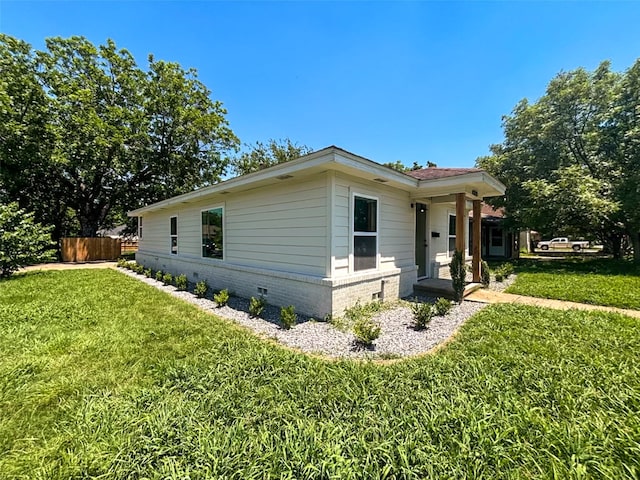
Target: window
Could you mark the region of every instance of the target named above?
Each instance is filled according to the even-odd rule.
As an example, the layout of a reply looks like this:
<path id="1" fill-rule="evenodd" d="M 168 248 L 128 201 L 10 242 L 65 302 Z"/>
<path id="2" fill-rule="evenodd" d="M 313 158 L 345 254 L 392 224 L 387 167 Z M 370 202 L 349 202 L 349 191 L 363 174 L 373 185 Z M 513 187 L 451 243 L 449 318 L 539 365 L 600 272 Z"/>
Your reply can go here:
<path id="1" fill-rule="evenodd" d="M 448 242 L 448 253 L 451 258 L 455 252 L 456 248 L 456 215 L 449 214 L 449 219 Z"/>
<path id="2" fill-rule="evenodd" d="M 177 222 L 177 217 L 170 217 L 170 243 L 171 247 L 170 252 L 172 254 L 178 254 L 178 245 Z"/>
<path id="3" fill-rule="evenodd" d="M 219 207 L 201 211 L 202 239 L 202 257 L 223 259 L 223 208 Z"/>
<path id="4" fill-rule="evenodd" d="M 353 219 L 353 245 L 354 271 L 373 269 L 377 268 L 377 199 L 358 196 L 354 196 Z"/>
<path id="5" fill-rule="evenodd" d="M 142 236 L 143 232 L 143 217 L 139 216 L 141 217 L 138 217 L 138 239 L 140 240 L 144 237 Z"/>

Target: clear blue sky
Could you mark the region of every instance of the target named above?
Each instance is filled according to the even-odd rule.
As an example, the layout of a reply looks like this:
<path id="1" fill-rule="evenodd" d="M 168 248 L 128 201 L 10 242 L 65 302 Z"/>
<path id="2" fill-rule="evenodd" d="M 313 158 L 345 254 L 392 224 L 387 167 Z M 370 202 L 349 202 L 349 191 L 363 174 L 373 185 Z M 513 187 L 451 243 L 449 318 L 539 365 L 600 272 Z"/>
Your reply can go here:
<path id="1" fill-rule="evenodd" d="M 502 141 L 501 119 L 521 98 L 538 99 L 554 74 L 579 67 L 594 69 L 602 60 L 611 59 L 614 70 L 625 71 L 640 55 L 640 2 L 276 2 L 190 2 L 186 1 L 62 2 L 0 0 L 0 30 L 42 48 L 46 37 L 83 35 L 97 45 L 112 37 L 118 46 L 132 52 L 140 65 L 145 66 L 148 53 L 198 70 L 200 78 L 227 109 L 231 127 L 244 143 L 287 137 L 316 149 L 334 144 L 379 162 L 400 160 L 406 164 L 431 160 L 442 166 L 473 166 L 476 157 L 487 154 L 489 144 Z"/>

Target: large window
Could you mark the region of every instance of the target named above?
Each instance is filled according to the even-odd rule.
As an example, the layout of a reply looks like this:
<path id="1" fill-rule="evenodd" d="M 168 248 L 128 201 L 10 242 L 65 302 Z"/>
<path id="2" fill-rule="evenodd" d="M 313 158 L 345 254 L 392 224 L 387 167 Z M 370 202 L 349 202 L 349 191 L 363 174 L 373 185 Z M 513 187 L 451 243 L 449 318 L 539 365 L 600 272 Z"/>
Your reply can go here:
<path id="1" fill-rule="evenodd" d="M 378 235 L 377 230 L 377 200 L 373 198 L 367 198 L 359 196 L 354 196 L 353 219 L 353 245 L 354 271 L 373 269 L 377 267 L 377 240 Z"/>
<path id="2" fill-rule="evenodd" d="M 451 258 L 455 252 L 456 248 L 456 215 L 451 215 L 450 213 L 449 217 L 448 240 L 448 253 Z"/>
<path id="3" fill-rule="evenodd" d="M 178 254 L 178 240 L 177 221 L 177 217 L 170 217 L 170 250 L 171 254 Z"/>
<path id="4" fill-rule="evenodd" d="M 219 207 L 202 211 L 202 257 L 223 259 L 223 208 Z"/>

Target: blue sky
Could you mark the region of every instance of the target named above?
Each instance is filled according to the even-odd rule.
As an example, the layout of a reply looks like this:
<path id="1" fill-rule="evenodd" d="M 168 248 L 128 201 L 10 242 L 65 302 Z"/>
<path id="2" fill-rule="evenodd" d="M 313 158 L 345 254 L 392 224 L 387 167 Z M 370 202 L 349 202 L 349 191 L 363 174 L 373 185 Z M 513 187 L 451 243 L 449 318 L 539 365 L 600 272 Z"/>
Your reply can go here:
<path id="1" fill-rule="evenodd" d="M 640 2 L 236 2 L 192 1 L 64 2 L 0 0 L 0 30 L 42 48 L 46 37 L 83 35 L 97 45 L 111 37 L 119 47 L 129 49 L 142 67 L 148 54 L 198 69 L 200 79 L 226 107 L 231 128 L 244 143 L 287 137 L 316 149 L 333 144 L 382 163 L 399 160 L 408 165 L 429 160 L 441 166 L 473 167 L 476 157 L 487 154 L 489 145 L 502 141 L 501 119 L 524 97 L 534 100 L 542 95 L 549 80 L 560 71 L 583 67 L 593 70 L 602 60 L 611 59 L 614 70 L 625 71 L 640 55 Z"/>

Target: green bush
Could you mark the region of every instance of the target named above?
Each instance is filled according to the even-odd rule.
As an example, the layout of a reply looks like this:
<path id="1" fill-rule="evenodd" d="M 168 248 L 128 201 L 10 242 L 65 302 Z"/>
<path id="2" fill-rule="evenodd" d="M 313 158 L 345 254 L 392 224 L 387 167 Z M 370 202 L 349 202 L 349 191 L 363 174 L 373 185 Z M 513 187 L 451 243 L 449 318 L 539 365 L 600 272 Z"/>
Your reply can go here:
<path id="1" fill-rule="evenodd" d="M 488 264 L 485 260 L 481 260 L 481 282 L 484 287 L 485 287 L 489 286 L 490 282 L 490 269 Z"/>
<path id="2" fill-rule="evenodd" d="M 164 284 L 165 285 L 171 285 L 173 280 L 173 278 L 172 274 L 168 273 L 165 273 L 162 277 L 162 281 Z"/>
<path id="3" fill-rule="evenodd" d="M 447 299 L 443 298 L 438 298 L 433 306 L 434 313 L 438 316 L 444 316 L 451 310 L 452 306 L 451 301 Z"/>
<path id="4" fill-rule="evenodd" d="M 21 210 L 16 202 L 5 205 L 0 204 L 0 278 L 9 277 L 16 271 L 24 266 L 52 261 L 55 257 L 52 248 L 51 233 L 52 227 L 46 227 L 34 221 L 34 214 Z"/>
<path id="5" fill-rule="evenodd" d="M 450 264 L 450 270 L 454 293 L 454 300 L 459 303 L 463 301 L 465 285 L 466 271 L 464 263 L 463 254 L 461 251 L 456 250 Z"/>
<path id="6" fill-rule="evenodd" d="M 143 274 L 144 272 L 144 266 L 141 264 L 134 264 L 133 269 L 135 273 L 139 274 Z"/>
<path id="7" fill-rule="evenodd" d="M 413 314 L 414 328 L 417 330 L 422 330 L 426 328 L 430 322 L 433 316 L 434 312 L 431 304 L 427 303 L 414 303 L 411 307 Z"/>
<path id="8" fill-rule="evenodd" d="M 187 289 L 188 285 L 188 281 L 186 276 L 185 274 L 181 274 L 181 275 L 175 277 L 175 284 L 177 288 L 177 290 L 182 291 L 188 290 Z"/>
<path id="9" fill-rule="evenodd" d="M 257 298 L 253 297 L 250 298 L 249 312 L 252 317 L 259 317 L 263 312 L 266 305 L 266 300 L 262 296 Z"/>
<path id="10" fill-rule="evenodd" d="M 503 282 L 504 280 L 504 275 L 500 272 L 496 271 L 495 276 L 495 281 L 498 282 Z"/>
<path id="11" fill-rule="evenodd" d="M 199 298 L 203 298 L 207 295 L 209 288 L 207 283 L 206 280 L 202 280 L 198 282 L 197 282 L 195 287 L 194 290 L 194 294 Z"/>
<path id="12" fill-rule="evenodd" d="M 161 270 L 157 270 L 155 276 L 156 281 L 162 281 L 163 279 L 163 273 Z"/>
<path id="13" fill-rule="evenodd" d="M 125 268 L 127 263 L 127 261 L 123 258 L 118 258 L 117 262 L 117 266 L 121 268 Z"/>
<path id="14" fill-rule="evenodd" d="M 228 290 L 229 289 L 223 289 L 218 293 L 213 295 L 213 298 L 218 307 L 222 307 L 226 305 L 227 305 L 230 296 Z"/>
<path id="15" fill-rule="evenodd" d="M 295 313 L 295 306 L 291 305 L 287 307 L 282 307 L 280 311 L 280 320 L 282 325 L 284 329 L 289 329 L 296 324 L 297 319 L 297 315 Z"/>
<path id="16" fill-rule="evenodd" d="M 152 272 L 151 268 L 148 268 L 143 271 L 145 277 L 150 278 L 152 276 Z"/>
<path id="17" fill-rule="evenodd" d="M 373 341 L 379 338 L 381 330 L 379 325 L 369 318 L 365 317 L 361 317 L 353 324 L 353 332 L 356 338 L 357 343 L 369 347 L 372 345 Z"/>

